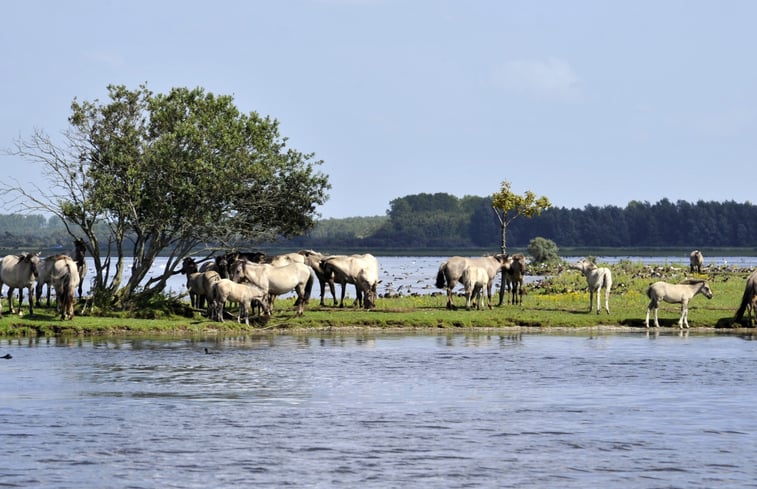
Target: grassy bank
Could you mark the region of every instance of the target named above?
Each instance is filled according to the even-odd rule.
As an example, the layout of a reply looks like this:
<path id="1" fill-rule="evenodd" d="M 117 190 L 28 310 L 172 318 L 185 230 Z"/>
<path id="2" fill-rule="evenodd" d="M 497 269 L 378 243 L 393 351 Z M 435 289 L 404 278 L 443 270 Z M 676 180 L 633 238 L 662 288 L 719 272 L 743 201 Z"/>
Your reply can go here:
<path id="1" fill-rule="evenodd" d="M 182 335 L 235 334 L 264 331 L 326 330 L 336 328 L 423 329 L 492 328 L 577 328 L 610 327 L 644 330 L 644 321 L 648 300 L 644 292 L 651 282 L 661 279 L 675 283 L 689 276 L 687 268 L 668 266 L 651 267 L 622 262 L 612 267 L 614 283 L 610 300 L 611 314 L 588 312 L 589 299 L 585 279 L 576 271 L 563 271 L 553 277 L 527 287 L 522 306 L 505 305 L 484 311 L 445 308 L 446 298 L 441 293 L 380 299 L 376 310 L 366 311 L 350 308 L 321 307 L 316 300 L 311 300 L 303 317 L 296 317 L 291 306 L 291 299 L 277 300 L 277 309 L 272 317 L 256 321 L 250 326 L 240 325 L 233 319 L 222 323 L 209 321 L 197 313 L 192 317 L 166 315 L 151 319 L 139 319 L 125 315 L 116 317 L 78 316 L 72 321 L 62 321 L 49 309 L 37 308 L 33 317 L 11 315 L 6 312 L 0 323 L 0 336 L 95 335 Z M 696 330 L 727 330 L 736 327 L 731 321 L 740 303 L 748 270 L 717 270 L 696 277 L 708 280 L 714 295 L 710 301 L 699 294 L 689 304 L 689 324 Z M 659 310 L 661 327 L 677 329 L 680 305 L 662 304 Z M 464 298 L 457 296 L 456 305 L 464 306 Z"/>

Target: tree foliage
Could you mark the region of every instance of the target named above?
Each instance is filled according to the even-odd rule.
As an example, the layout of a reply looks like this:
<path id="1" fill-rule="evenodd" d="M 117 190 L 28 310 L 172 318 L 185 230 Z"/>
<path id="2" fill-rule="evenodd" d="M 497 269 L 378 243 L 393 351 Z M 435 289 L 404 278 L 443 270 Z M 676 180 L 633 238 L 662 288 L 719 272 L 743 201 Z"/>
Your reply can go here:
<path id="1" fill-rule="evenodd" d="M 522 216 L 529 218 L 539 215 L 543 211 L 551 207 L 551 203 L 548 198 L 543 196 L 537 197 L 532 191 L 528 190 L 522 196 L 511 191 L 511 184 L 509 181 L 503 181 L 499 191 L 491 196 L 491 204 L 500 224 L 501 234 L 501 249 L 502 253 L 506 253 L 507 238 L 507 227 L 517 218 Z"/>
<path id="2" fill-rule="evenodd" d="M 73 100 L 66 148 L 58 148 L 45 134 L 38 132 L 28 141 L 19 141 L 16 153 L 42 164 L 61 192 L 44 198 L 31 196 L 35 203 L 71 224 L 88 238 L 97 271 L 96 287 L 104 287 L 121 299 L 132 298 L 158 255 L 168 252 L 170 261 L 164 273 L 146 284 L 147 292 L 160 292 L 183 255 L 207 242 L 232 248 L 239 240 L 257 242 L 300 234 L 315 225 L 316 207 L 327 200 L 328 178 L 315 169 L 322 161 L 314 161 L 314 154 L 305 154 L 287 147 L 287 139 L 280 136 L 278 121 L 252 112 L 246 115 L 237 109 L 231 96 L 208 94 L 202 89 L 173 88 L 168 94 L 154 94 L 143 85 L 132 91 L 123 86 L 108 86 L 109 102 Z M 129 282 L 120 284 L 126 255 L 134 258 Z M 102 243 L 96 226 L 104 221 L 108 227 L 107 243 Z M 116 254 L 115 275 L 107 282 L 111 255 Z M 61 177 L 69 183 L 60 186 Z"/>

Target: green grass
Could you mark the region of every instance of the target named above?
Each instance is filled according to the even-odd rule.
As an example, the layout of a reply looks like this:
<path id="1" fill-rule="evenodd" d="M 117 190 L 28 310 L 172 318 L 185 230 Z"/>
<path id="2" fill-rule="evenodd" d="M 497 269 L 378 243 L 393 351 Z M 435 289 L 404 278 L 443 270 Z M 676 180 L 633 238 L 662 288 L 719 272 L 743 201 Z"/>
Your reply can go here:
<path id="1" fill-rule="evenodd" d="M 195 313 L 193 317 L 139 311 L 140 318 L 125 314 L 113 317 L 79 315 L 72 321 L 61 321 L 51 310 L 36 307 L 34 317 L 28 317 L 28 307 L 23 308 L 26 316 L 9 315 L 5 301 L 5 312 L 0 322 L 0 336 L 101 335 L 157 335 L 186 336 L 216 334 L 235 334 L 266 331 L 326 330 L 335 328 L 378 329 L 541 328 L 574 328 L 617 327 L 644 330 L 644 319 L 648 302 L 645 291 L 650 283 L 660 279 L 675 283 L 683 280 L 688 273 L 687 268 L 668 265 L 653 268 L 622 261 L 613 267 L 613 286 L 610 302 L 611 314 L 588 312 L 589 299 L 585 279 L 576 271 L 565 270 L 549 279 L 527 288 L 522 306 L 506 305 L 482 311 L 464 309 L 464 297 L 456 297 L 457 310 L 446 310 L 446 298 L 443 294 L 380 298 L 376 310 L 368 311 L 351 308 L 320 307 L 317 300 L 311 300 L 302 317 L 296 317 L 291 299 L 279 299 L 273 316 L 246 326 L 229 319 L 223 323 L 209 321 Z M 713 298 L 709 300 L 699 294 L 689 304 L 689 324 L 694 329 L 735 328 L 732 319 L 740 303 L 748 270 L 718 270 L 698 277 L 707 279 L 713 291 Z M 662 304 L 659 310 L 660 323 L 663 328 L 676 328 L 680 312 L 680 305 Z"/>

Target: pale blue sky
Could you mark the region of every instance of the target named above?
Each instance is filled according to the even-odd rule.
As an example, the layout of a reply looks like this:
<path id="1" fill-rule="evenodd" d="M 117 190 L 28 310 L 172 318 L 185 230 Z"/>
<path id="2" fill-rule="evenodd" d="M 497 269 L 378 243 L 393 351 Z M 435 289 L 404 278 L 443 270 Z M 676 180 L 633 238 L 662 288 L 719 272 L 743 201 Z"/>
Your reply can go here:
<path id="1" fill-rule="evenodd" d="M 755 61 L 757 1 L 415 1 L 411 0 L 171 1 L 25 1 L 0 1 L 0 108 L 0 147 L 10 147 L 13 139 L 41 128 L 56 138 L 66 126 L 71 100 L 107 100 L 107 84 L 123 84 L 133 89 L 144 81 L 156 93 L 178 86 L 201 87 L 216 94 L 232 94 L 239 109 L 276 117 L 291 146 L 303 152 L 315 152 L 332 184 L 331 199 L 319 210 L 323 217 L 384 215 L 392 199 L 421 192 L 486 196 L 498 190 L 500 181 L 509 179 L 515 192 L 530 190 L 550 198 L 555 206 L 625 205 L 632 200 L 752 200 L 757 148 L 757 65 Z M 3 181 L 13 176 L 23 183 L 36 177 L 22 161 L 1 156 Z"/>

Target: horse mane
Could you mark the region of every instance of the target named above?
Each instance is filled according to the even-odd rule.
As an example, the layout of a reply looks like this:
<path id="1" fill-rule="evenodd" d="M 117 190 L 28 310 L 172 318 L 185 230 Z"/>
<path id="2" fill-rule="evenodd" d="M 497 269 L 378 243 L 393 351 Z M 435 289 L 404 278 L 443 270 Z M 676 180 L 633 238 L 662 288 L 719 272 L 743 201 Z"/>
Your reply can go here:
<path id="1" fill-rule="evenodd" d="M 705 280 L 701 279 L 687 279 L 680 283 L 690 285 L 695 285 L 705 283 Z"/>

